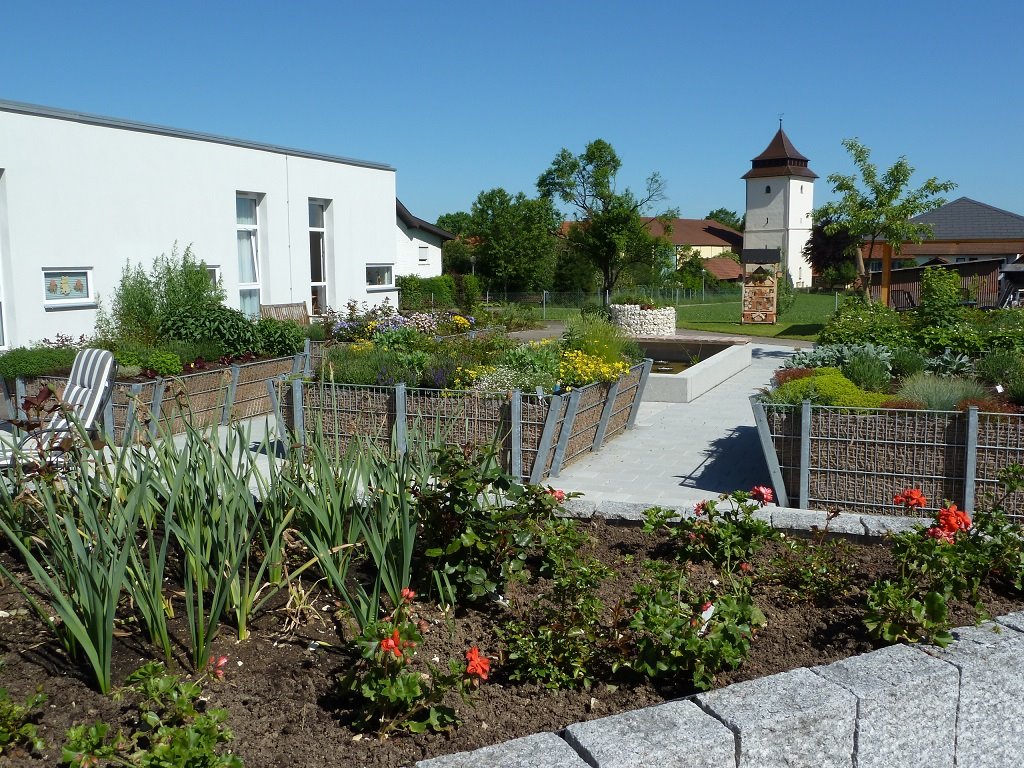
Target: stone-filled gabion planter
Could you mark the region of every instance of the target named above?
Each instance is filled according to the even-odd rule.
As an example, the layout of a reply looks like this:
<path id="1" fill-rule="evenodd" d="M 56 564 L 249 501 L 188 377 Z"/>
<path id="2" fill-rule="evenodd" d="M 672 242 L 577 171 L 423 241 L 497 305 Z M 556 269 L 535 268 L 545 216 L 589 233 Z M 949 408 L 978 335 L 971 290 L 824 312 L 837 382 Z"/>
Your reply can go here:
<path id="1" fill-rule="evenodd" d="M 611 321 L 627 335 L 644 337 L 657 336 L 675 336 L 676 324 L 675 307 L 655 308 L 646 309 L 637 304 L 610 304 Z"/>

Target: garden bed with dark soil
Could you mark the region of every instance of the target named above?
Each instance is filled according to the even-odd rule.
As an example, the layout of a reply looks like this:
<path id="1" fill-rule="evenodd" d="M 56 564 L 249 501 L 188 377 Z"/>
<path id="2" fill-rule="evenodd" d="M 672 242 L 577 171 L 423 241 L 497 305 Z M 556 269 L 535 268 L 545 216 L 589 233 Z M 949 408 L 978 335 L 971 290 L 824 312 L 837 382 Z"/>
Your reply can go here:
<path id="1" fill-rule="evenodd" d="M 466 750 L 654 704 L 695 692 L 686 681 L 656 685 L 619 676 L 580 690 L 549 690 L 539 684 L 516 683 L 509 679 L 502 644 L 493 630 L 520 616 L 545 586 L 544 579 L 510 584 L 505 594 L 508 605 L 490 601 L 483 609 L 461 609 L 447 616 L 425 601 L 414 602 L 414 612 L 429 625 L 416 657 L 446 667 L 448 659 L 461 659 L 471 645 L 491 659 L 490 678 L 472 695 L 470 704 L 451 696 L 462 725 L 449 733 L 412 735 L 397 733 L 383 739 L 374 734 L 355 735 L 346 723 L 351 714 L 337 695 L 335 679 L 351 665 L 335 617 L 341 605 L 317 585 L 312 604 L 317 611 L 290 635 L 281 630 L 288 615 L 283 598 L 254 624 L 252 639 L 240 644 L 231 641 L 231 627 L 223 628 L 214 653 L 228 656 L 223 680 L 205 680 L 203 695 L 210 707 L 226 708 L 234 740 L 229 746 L 252 768 L 307 766 L 410 766 L 420 759 Z M 861 620 L 866 587 L 876 580 L 894 576 L 888 542 L 850 545 L 848 586 L 842 594 L 804 602 L 766 576 L 774 570 L 772 562 L 786 551 L 784 541 L 772 541 L 751 560 L 754 598 L 768 622 L 754 633 L 749 658 L 738 669 L 718 675 L 716 687 L 796 668 L 824 664 L 876 648 Z M 0 757 L 3 766 L 57 766 L 67 728 L 104 719 L 115 727 L 127 717 L 128 705 L 97 693 L 86 684 L 11 583 L 0 583 L 0 686 L 17 702 L 41 688 L 48 698 L 36 722 L 47 747 L 40 756 L 16 750 Z M 645 559 L 666 555 L 666 539 L 646 534 L 638 527 L 597 521 L 583 524 L 593 536 L 592 552 L 618 573 L 598 591 L 611 622 L 618 606 L 628 599 Z M 136 631 L 123 631 L 114 652 L 115 682 L 153 657 L 148 647 L 139 645 Z M 983 588 L 982 603 L 990 616 L 1024 609 L 1024 602 Z M 688 565 L 690 587 L 699 592 L 722 575 L 709 564 Z M 972 624 L 977 617 L 971 605 L 953 604 L 952 625 Z M 24 573 L 7 550 L 0 552 L 0 561 L 20 575 Z"/>

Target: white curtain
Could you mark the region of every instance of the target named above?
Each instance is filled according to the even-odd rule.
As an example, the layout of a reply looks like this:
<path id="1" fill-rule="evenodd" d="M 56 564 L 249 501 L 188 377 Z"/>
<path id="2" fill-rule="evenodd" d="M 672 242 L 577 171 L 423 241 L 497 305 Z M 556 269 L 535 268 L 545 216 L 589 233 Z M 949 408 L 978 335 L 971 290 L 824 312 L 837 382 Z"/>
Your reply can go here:
<path id="1" fill-rule="evenodd" d="M 243 284 L 258 282 L 258 274 L 256 262 L 255 232 L 250 230 L 238 230 L 237 235 L 239 282 Z"/>

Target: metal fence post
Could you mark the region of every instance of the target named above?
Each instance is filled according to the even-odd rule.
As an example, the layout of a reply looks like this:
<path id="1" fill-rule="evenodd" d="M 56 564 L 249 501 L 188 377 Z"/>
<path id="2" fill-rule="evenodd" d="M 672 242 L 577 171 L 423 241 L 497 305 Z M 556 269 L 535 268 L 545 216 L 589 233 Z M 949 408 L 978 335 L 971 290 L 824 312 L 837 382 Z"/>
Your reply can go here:
<path id="1" fill-rule="evenodd" d="M 770 478 L 776 493 L 779 506 L 788 507 L 789 501 L 779 462 L 768 423 L 764 404 L 757 400 L 758 395 L 751 395 L 749 399 L 751 404 L 757 430 L 765 460 L 768 467 Z"/>
<path id="2" fill-rule="evenodd" d="M 606 400 L 593 442 L 591 451 L 599 451 L 602 447 L 605 433 L 607 429 L 613 411 L 616 398 L 618 394 L 621 377 L 612 383 L 606 395 Z"/>
<path id="3" fill-rule="evenodd" d="M 130 386 L 130 395 L 126 414 L 125 427 L 125 444 L 130 444 L 134 436 L 136 425 L 136 415 L 138 399 L 141 394 L 143 384 L 135 383 Z"/>
<path id="4" fill-rule="evenodd" d="M 810 455 L 811 427 L 811 417 L 812 409 L 810 400 L 804 400 L 802 404 L 801 417 L 801 443 L 800 466 L 800 503 L 802 508 L 809 508 Z"/>
<path id="5" fill-rule="evenodd" d="M 978 408 L 970 405 L 967 416 L 966 453 L 964 487 L 964 509 L 968 512 L 974 512 L 976 486 L 978 431 Z"/>
<path id="6" fill-rule="evenodd" d="M 114 407 L 114 397 L 118 383 L 114 382 L 110 393 L 105 402 L 102 419 L 103 423 L 104 434 L 109 437 L 111 444 L 114 444 L 115 427 L 113 405 Z"/>
<path id="7" fill-rule="evenodd" d="M 231 377 L 223 408 L 221 420 L 221 424 L 225 425 L 229 423 L 235 399 L 236 391 L 240 373 L 240 366 L 237 364 L 232 364 L 231 369 Z"/>
<path id="8" fill-rule="evenodd" d="M 151 438 L 155 438 L 158 433 L 161 414 L 162 402 L 166 384 L 165 380 L 162 377 L 157 379 L 154 385 L 154 394 L 151 408 L 152 416 L 149 431 Z"/>
<path id="9" fill-rule="evenodd" d="M 627 423 L 627 429 L 634 429 L 639 408 L 654 361 L 650 358 L 646 358 L 643 363 L 643 367 L 640 380 L 637 386 L 637 390 L 630 408 L 630 411 Z"/>
<path id="10" fill-rule="evenodd" d="M 23 377 L 19 376 L 15 378 L 15 414 L 17 418 L 23 419 L 27 418 L 27 414 L 23 407 L 26 396 L 25 382 Z"/>
<path id="11" fill-rule="evenodd" d="M 312 344 L 311 339 L 307 337 L 304 343 L 304 349 L 302 353 L 295 355 L 296 358 L 293 364 L 292 374 L 297 375 L 302 372 L 305 377 L 309 377 L 311 373 L 312 367 L 311 356 L 312 358 Z"/>
<path id="12" fill-rule="evenodd" d="M 559 477 L 572 430 L 579 407 L 581 396 L 580 390 L 576 389 L 570 392 L 569 399 L 552 463 L 550 475 L 554 477 Z"/>
<path id="13" fill-rule="evenodd" d="M 6 380 L 0 377 L 0 399 L 2 399 L 3 405 L 5 412 L 5 418 L 9 420 L 16 417 L 16 413 L 14 405 L 11 400 L 7 385 Z"/>
<path id="14" fill-rule="evenodd" d="M 271 407 L 271 413 L 274 415 L 279 435 L 283 421 L 282 417 L 280 401 L 278 397 L 277 388 L 285 378 L 281 376 L 276 378 L 267 380 L 266 383 L 268 390 L 268 396 Z"/>
<path id="15" fill-rule="evenodd" d="M 292 401 L 296 438 L 299 445 L 305 448 L 307 441 L 304 419 L 303 400 L 303 382 L 300 378 L 292 381 Z"/>
<path id="16" fill-rule="evenodd" d="M 408 400 L 407 385 L 403 382 L 399 382 L 394 388 L 395 433 L 396 449 L 399 454 L 404 454 L 408 448 Z"/>
<path id="17" fill-rule="evenodd" d="M 523 476 L 522 465 L 522 392 L 517 389 L 512 392 L 510 405 L 511 439 L 510 473 L 518 480 L 522 480 Z"/>
<path id="18" fill-rule="evenodd" d="M 548 402 L 548 409 L 530 476 L 530 483 L 537 484 L 543 480 L 547 464 L 547 457 L 552 448 L 552 444 L 555 426 L 561 414 L 562 404 L 562 397 L 558 395 L 552 395 Z"/>

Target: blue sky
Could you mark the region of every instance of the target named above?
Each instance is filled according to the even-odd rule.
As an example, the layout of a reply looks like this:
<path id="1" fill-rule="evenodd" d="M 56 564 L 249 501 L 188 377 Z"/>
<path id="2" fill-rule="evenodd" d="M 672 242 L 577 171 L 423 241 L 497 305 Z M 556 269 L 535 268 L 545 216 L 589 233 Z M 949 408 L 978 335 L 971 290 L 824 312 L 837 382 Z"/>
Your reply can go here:
<path id="1" fill-rule="evenodd" d="M 593 138 L 609 140 L 624 162 L 619 184 L 637 189 L 654 169 L 668 181 L 666 207 L 677 207 L 683 217 L 700 217 L 717 206 L 743 211 L 743 174 L 772 138 L 782 112 L 787 133 L 818 174 L 816 205 L 831 197 L 826 175 L 853 169 L 839 141 L 855 136 L 873 149 L 873 159 L 884 168 L 904 153 L 916 169 L 915 183 L 933 175 L 959 183 L 949 199 L 964 195 L 1024 215 L 1024 101 L 1019 94 L 1024 62 L 1024 7 L 1015 1 L 935 2 L 674 2 L 449 2 L 445 3 L 287 2 L 210 3 L 184 0 L 172 3 L 4 3 L 0 52 L 0 98 L 142 121 L 387 163 L 397 168 L 397 193 L 414 214 L 431 221 L 444 212 L 468 209 L 479 191 L 495 187 L 535 194 L 535 180 L 563 146 L 577 154 Z"/>

